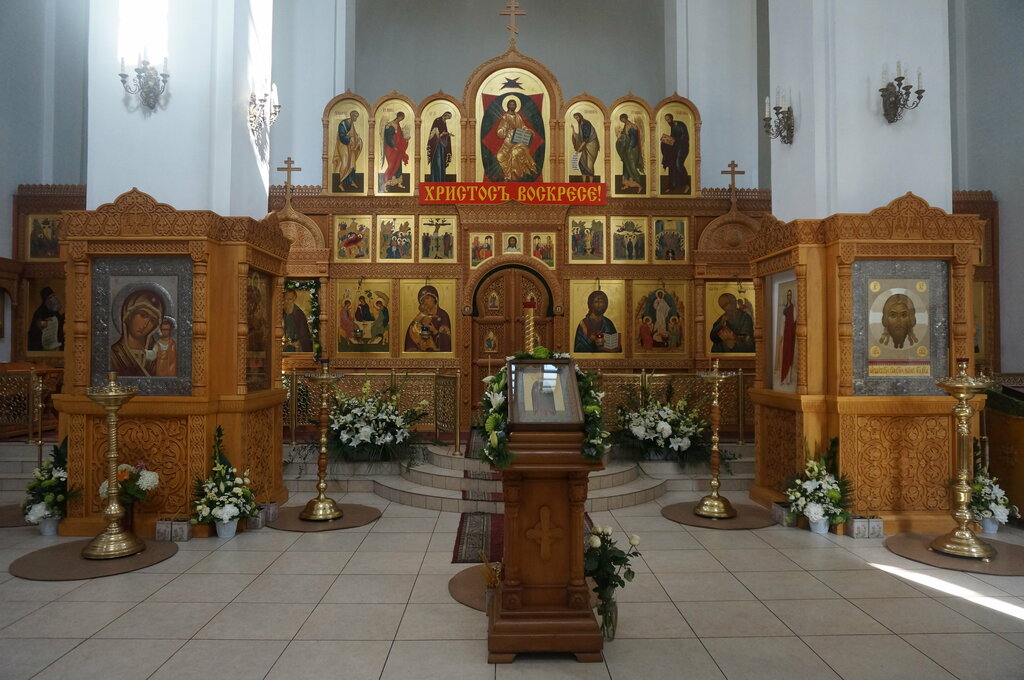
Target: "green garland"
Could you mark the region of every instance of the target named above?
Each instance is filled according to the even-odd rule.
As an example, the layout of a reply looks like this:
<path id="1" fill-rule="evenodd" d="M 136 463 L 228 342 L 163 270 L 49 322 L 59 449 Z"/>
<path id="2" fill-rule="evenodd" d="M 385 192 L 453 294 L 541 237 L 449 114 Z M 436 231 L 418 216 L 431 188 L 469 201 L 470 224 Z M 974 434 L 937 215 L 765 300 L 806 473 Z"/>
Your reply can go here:
<path id="1" fill-rule="evenodd" d="M 507 365 L 499 369 L 496 374 L 483 379 L 490 386 L 484 394 L 481 405 L 485 435 L 485 446 L 480 450 L 479 458 L 494 467 L 500 469 L 507 467 L 512 463 L 514 457 L 508 446 L 508 388 Z M 581 452 L 583 458 L 592 461 L 600 461 L 607 449 L 606 440 L 610 434 L 603 429 L 601 402 L 603 395 L 595 390 L 596 375 L 585 372 L 574 363 L 580 396 L 583 408 L 585 436 Z M 517 352 L 511 359 L 531 359 L 570 358 L 569 354 L 552 352 L 544 347 L 538 347 L 532 352 Z"/>
<path id="2" fill-rule="evenodd" d="M 319 297 L 320 281 L 316 279 L 287 279 L 284 284 L 284 291 L 310 291 L 310 309 L 308 318 L 310 329 L 310 333 L 313 343 L 314 358 L 319 360 L 321 356 L 320 329 L 320 304 Z"/>

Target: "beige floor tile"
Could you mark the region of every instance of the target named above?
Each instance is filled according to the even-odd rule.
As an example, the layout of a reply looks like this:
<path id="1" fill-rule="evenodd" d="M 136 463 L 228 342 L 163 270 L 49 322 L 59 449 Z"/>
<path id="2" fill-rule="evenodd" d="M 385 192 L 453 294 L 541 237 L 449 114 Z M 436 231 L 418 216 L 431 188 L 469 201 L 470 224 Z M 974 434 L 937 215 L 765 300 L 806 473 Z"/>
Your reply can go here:
<path id="1" fill-rule="evenodd" d="M 242 551 L 218 551 L 209 555 L 187 571 L 191 573 L 216 573 L 257 574 L 262 572 L 280 556 L 281 552 L 271 551 Z"/>
<path id="2" fill-rule="evenodd" d="M 440 513 L 435 512 L 433 517 L 383 517 L 375 522 L 370 533 L 420 533 L 424 532 L 429 533 L 433 532 L 437 521 L 437 515 Z"/>
<path id="3" fill-rule="evenodd" d="M 797 635 L 803 636 L 825 634 L 847 635 L 888 634 L 890 631 L 848 601 L 840 599 L 795 599 L 791 600 L 769 600 L 763 603 Z M 857 644 L 851 640 L 849 644 Z"/>
<path id="4" fill-rule="evenodd" d="M 337 577 L 333 575 L 261 574 L 235 598 L 235 602 L 270 603 L 319 603 Z"/>
<path id="5" fill-rule="evenodd" d="M 932 597 L 955 596 L 968 595 L 963 591 L 968 591 L 971 595 L 999 597 L 1012 595 L 995 586 L 981 579 L 979 574 L 974 574 L 943 569 L 926 569 L 903 572 L 896 577 L 915 588 Z"/>
<path id="6" fill-rule="evenodd" d="M 273 640 L 292 639 L 314 609 L 314 604 L 251 603 L 246 602 L 235 602 L 227 605 L 205 626 L 195 635 L 195 639 Z"/>
<path id="7" fill-rule="evenodd" d="M 482 613 L 458 603 L 408 604 L 404 614 L 395 640 L 426 640 L 479 639 L 487 637 L 487 617 Z"/>
<path id="8" fill-rule="evenodd" d="M 771 547 L 754 531 L 742 530 L 719 530 L 690 527 L 690 532 L 702 546 L 708 549 L 762 549 Z"/>
<path id="9" fill-rule="evenodd" d="M 674 604 L 670 602 L 618 602 L 618 621 L 616 639 L 643 638 L 647 639 L 660 638 L 687 638 L 694 637 L 694 633 Z"/>
<path id="10" fill-rule="evenodd" d="M 658 575 L 672 573 L 721 572 L 726 572 L 725 567 L 706 550 L 701 548 L 694 550 L 641 550 L 643 561 L 651 571 Z"/>
<path id="11" fill-rule="evenodd" d="M 300 534 L 300 538 L 288 548 L 289 552 L 303 551 L 324 552 L 355 552 L 368 533 L 349 530 L 338 530 L 336 531 L 312 532 Z"/>
<path id="12" fill-rule="evenodd" d="M 1000 636 L 1019 647 L 1024 649 L 1024 633 L 1001 633 Z"/>
<path id="13" fill-rule="evenodd" d="M 365 492 L 354 492 L 345 494 L 336 500 L 345 504 L 359 504 L 377 508 L 384 511 L 393 503 L 373 493 Z M 310 498 L 316 495 L 311 494 Z"/>
<path id="14" fill-rule="evenodd" d="M 700 641 L 695 639 L 616 639 L 605 644 L 604 653 L 606 664 L 613 680 L 716 680 L 724 677 Z"/>
<path id="15" fill-rule="evenodd" d="M 207 551 L 184 551 L 180 550 L 169 558 L 149 567 L 141 569 L 132 573 L 143 574 L 153 573 L 166 574 L 179 574 L 185 572 L 207 557 L 211 553 Z"/>
<path id="16" fill-rule="evenodd" d="M 495 676 L 494 666 L 486 663 L 487 655 L 487 644 L 485 639 L 475 640 L 406 641 L 394 641 L 380 680 L 450 680 L 455 677 L 461 680 L 493 680 Z"/>
<path id="17" fill-rule="evenodd" d="M 0 630 L 0 637 L 9 638 L 85 638 L 89 637 L 133 607 L 135 603 L 121 602 L 52 602 L 19 619 L 13 623 Z"/>
<path id="18" fill-rule="evenodd" d="M 660 517 L 662 508 L 660 504 L 654 501 L 647 502 L 622 508 L 615 509 L 609 512 L 617 518 L 624 517 L 632 517 L 647 516 Z"/>
<path id="19" fill-rule="evenodd" d="M 427 552 L 442 552 L 450 555 L 453 553 L 457 534 L 456 532 L 439 532 L 435 531 L 431 536 L 429 544 L 427 548 Z"/>
<path id="20" fill-rule="evenodd" d="M 14 578 L 0 585 L 0 602 L 17 601 L 51 601 L 56 600 L 89 582 L 85 581 L 37 581 L 18 578 Z"/>
<path id="21" fill-rule="evenodd" d="M 238 550 L 253 551 L 275 551 L 280 552 L 288 549 L 303 535 L 298 532 L 279 531 L 268 528 L 250 532 L 241 532 L 218 549 L 222 551 Z"/>
<path id="22" fill-rule="evenodd" d="M 430 518 L 437 519 L 440 513 L 439 511 L 399 504 L 397 503 L 390 503 L 382 514 L 382 519 L 399 518 Z"/>
<path id="23" fill-rule="evenodd" d="M 729 680 L 840 680 L 838 676 L 802 641 L 795 637 L 749 637 L 745 638 L 704 638 L 702 642 L 714 660 Z"/>
<path id="24" fill-rule="evenodd" d="M 789 548 L 783 547 L 778 550 L 791 560 L 803 568 L 809 570 L 836 570 L 875 569 L 866 562 L 844 548 Z"/>
<path id="25" fill-rule="evenodd" d="M 977 578 L 998 588 L 1006 594 L 1016 596 L 1024 596 L 1024 576 L 997 576 L 977 574 Z"/>
<path id="26" fill-rule="evenodd" d="M 495 664 L 496 680 L 610 680 L 611 677 L 605 663 L 578 663 L 572 655 L 560 653 L 528 654 L 518 656 L 512 664 Z"/>
<path id="27" fill-rule="evenodd" d="M 628 582 L 625 587 L 617 590 L 616 599 L 620 602 L 662 602 L 669 601 L 669 597 L 658 579 L 652 574 L 637 574 L 632 582 Z"/>
<path id="28" fill-rule="evenodd" d="M 614 515 L 614 510 L 613 515 L 624 532 L 629 535 L 636 534 L 640 536 L 642 541 L 645 533 L 656 532 L 685 532 L 686 528 L 682 525 L 659 515 L 653 516 Z"/>
<path id="29" fill-rule="evenodd" d="M 113 601 L 134 602 L 140 602 L 159 590 L 176 577 L 172 574 L 155 574 L 127 573 L 92 580 L 61 597 L 61 601 L 82 601 L 105 602 Z"/>
<path id="30" fill-rule="evenodd" d="M 858 570 L 825 570 L 809 572 L 844 598 L 888 598 L 925 597 L 924 593 L 910 586 L 889 574 L 878 571 Z"/>
<path id="31" fill-rule="evenodd" d="M 980 634 L 953 634 L 903 635 L 903 639 L 961 680 L 984 680 L 1020 678 L 1024 667 L 1024 650 L 995 634 L 984 633 Z"/>
<path id="32" fill-rule="evenodd" d="M 280 574 L 301 574 L 314 575 L 318 574 L 337 575 L 345 568 L 354 553 L 345 551 L 341 552 L 313 552 L 289 551 L 282 554 L 267 568 L 265 573 Z"/>
<path id="33" fill-rule="evenodd" d="M 671 600 L 676 602 L 687 601 L 753 600 L 757 598 L 735 577 L 728 573 L 703 572 L 690 574 L 686 573 L 671 573 L 658 575 L 658 579 L 668 594 Z"/>
<path id="34" fill-rule="evenodd" d="M 992 632 L 1003 633 L 1024 633 L 1024 602 L 1017 598 L 1003 597 L 996 598 L 990 597 L 981 597 L 974 599 L 966 599 L 958 597 L 936 597 L 935 600 L 960 613 Z"/>
<path id="35" fill-rule="evenodd" d="M 452 554 L 441 552 L 429 552 L 424 555 L 422 564 L 418 573 L 445 574 L 453 575 L 466 568 L 468 565 L 464 563 L 452 563 Z"/>
<path id="36" fill-rule="evenodd" d="M 830 539 L 831 534 L 827 535 L 819 535 L 803 529 L 792 527 L 782 527 L 777 525 L 769 528 L 755 530 L 756 535 L 767 544 L 778 549 L 789 548 L 812 548 L 819 549 L 834 548 L 837 546 Z"/>
<path id="37" fill-rule="evenodd" d="M 380 575 L 360 574 L 343 574 L 338 577 L 323 597 L 323 603 L 357 603 L 403 604 L 409 601 L 409 597 L 417 577 L 413 574 Z"/>
<path id="38" fill-rule="evenodd" d="M 638 547 L 644 553 L 653 550 L 702 550 L 703 546 L 690 534 L 684 531 L 650 531 L 639 535 L 641 541 Z M 619 544 L 624 548 L 626 544 Z"/>
<path id="39" fill-rule="evenodd" d="M 824 599 L 838 597 L 835 592 L 808 573 L 803 571 L 795 572 L 779 571 L 781 572 L 740 572 L 735 574 L 736 578 L 746 586 L 759 600 L 788 599 Z"/>
<path id="40" fill-rule="evenodd" d="M 360 546 L 359 551 L 396 552 L 413 552 L 422 553 L 426 551 L 432 537 L 432 533 L 406 533 L 400 532 L 386 533 L 370 532 Z"/>
<path id="41" fill-rule="evenodd" d="M 438 517 L 438 521 L 434 529 L 434 533 L 456 533 L 461 519 L 461 513 L 453 512 L 441 512 Z"/>
<path id="42" fill-rule="evenodd" d="M 219 680 L 250 680 L 264 677 L 280 656 L 286 645 L 286 641 L 262 640 L 192 640 L 183 645 L 151 678 L 155 680 L 181 680 L 185 678 L 204 678 Z"/>
<path id="43" fill-rule="evenodd" d="M 230 602 L 252 582 L 255 577 L 253 574 L 200 574 L 187 573 L 178 576 L 151 596 L 148 601 L 153 602 L 196 602 L 201 603 Z"/>
<path id="44" fill-rule="evenodd" d="M 844 635 L 804 637 L 804 642 L 809 646 L 827 663 L 846 680 L 953 680 L 953 676 L 898 636 L 891 635 L 865 635 L 852 639 Z"/>
<path id="45" fill-rule="evenodd" d="M 712 548 L 708 551 L 731 572 L 759 571 L 760 572 L 801 570 L 800 566 L 795 563 L 774 548 L 748 549 L 734 549 Z"/>
<path id="46" fill-rule="evenodd" d="M 138 640 L 91 639 L 85 641 L 36 676 L 35 680 L 80 680 L 84 678 L 101 678 L 105 680 L 145 680 L 185 643 L 181 640 L 150 640 L 145 643 L 144 652 L 132 654 L 129 650 L 138 649 Z"/>
<path id="47" fill-rule="evenodd" d="M 300 640 L 394 640 L 406 606 L 401 604 L 319 604 L 314 610 L 295 637 Z"/>
<path id="48" fill-rule="evenodd" d="M 357 551 L 349 560 L 341 573 L 346 574 L 417 574 L 424 557 L 424 553 L 399 552 Z"/>
<path id="49" fill-rule="evenodd" d="M 144 602 L 137 605 L 130 611 L 118 618 L 96 634 L 97 638 L 168 639 L 189 639 L 222 609 L 224 605 L 219 603 L 194 603 Z"/>
<path id="50" fill-rule="evenodd" d="M 914 570 L 929 569 L 935 571 L 946 571 L 930 567 L 922 563 L 913 561 L 895 554 L 884 547 L 867 547 L 853 546 L 848 548 L 850 552 L 863 559 L 869 564 L 874 564 L 898 567 L 904 569 Z"/>
<path id="51" fill-rule="evenodd" d="M 763 603 L 755 601 L 728 601 L 724 602 L 679 602 L 678 607 L 687 622 L 697 636 L 701 638 L 713 637 L 772 636 L 790 636 L 794 633 Z"/>
<path id="52" fill-rule="evenodd" d="M 420 574 L 417 578 L 411 595 L 408 601 L 412 603 L 422 604 L 429 603 L 452 603 L 453 599 L 448 590 L 448 584 L 452 577 L 447 574 Z"/>
<path id="53" fill-rule="evenodd" d="M 6 602 L 0 602 L 0 629 L 14 622 L 47 604 L 47 601 L 8 601 Z"/>
<path id="54" fill-rule="evenodd" d="M 78 639 L 54 639 L 0 639 L 0 676 L 6 680 L 27 680 L 82 642 Z"/>
<path id="55" fill-rule="evenodd" d="M 342 680 L 377 680 L 381 674 L 391 646 L 389 641 L 296 641 L 290 642 L 267 676 L 267 680 L 295 680 L 305 678 L 338 678 Z"/>
<path id="56" fill-rule="evenodd" d="M 849 601 L 896 634 L 932 633 L 975 633 L 986 632 L 981 626 L 939 602 L 929 598 L 870 598 L 868 599 L 852 599 Z"/>

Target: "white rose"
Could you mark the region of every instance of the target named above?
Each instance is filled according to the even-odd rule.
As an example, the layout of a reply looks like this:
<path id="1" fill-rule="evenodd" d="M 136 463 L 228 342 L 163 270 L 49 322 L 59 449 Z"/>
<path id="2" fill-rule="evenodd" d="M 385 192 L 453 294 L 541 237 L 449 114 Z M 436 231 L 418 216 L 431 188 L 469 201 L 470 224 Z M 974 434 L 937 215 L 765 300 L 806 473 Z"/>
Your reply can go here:
<path id="1" fill-rule="evenodd" d="M 1009 520 L 1009 512 L 1008 508 L 992 502 L 989 506 L 993 516 L 999 523 L 1004 524 Z"/>
<path id="2" fill-rule="evenodd" d="M 639 545 L 640 540 L 639 536 L 634 534 L 630 536 L 629 542 L 631 546 L 635 547 Z"/>
<path id="3" fill-rule="evenodd" d="M 645 427 L 639 425 L 635 425 L 630 428 L 630 430 L 637 439 L 643 439 L 646 433 Z"/>
<path id="4" fill-rule="evenodd" d="M 825 518 L 824 509 L 821 504 L 810 502 L 805 505 L 803 513 L 810 521 L 817 521 Z"/>
<path id="5" fill-rule="evenodd" d="M 601 541 L 600 537 L 596 535 L 592 535 L 589 540 L 589 544 L 591 548 L 601 548 Z"/>
<path id="6" fill-rule="evenodd" d="M 663 437 L 669 437 L 672 433 L 672 429 L 670 425 L 663 420 L 658 422 L 655 428 L 659 435 Z"/>

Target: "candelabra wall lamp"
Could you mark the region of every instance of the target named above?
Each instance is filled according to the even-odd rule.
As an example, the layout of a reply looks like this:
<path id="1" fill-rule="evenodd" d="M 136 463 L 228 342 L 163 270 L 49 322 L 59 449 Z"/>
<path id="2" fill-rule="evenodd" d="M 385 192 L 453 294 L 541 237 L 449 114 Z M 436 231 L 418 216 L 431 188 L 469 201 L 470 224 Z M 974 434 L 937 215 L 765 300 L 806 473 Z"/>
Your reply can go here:
<path id="1" fill-rule="evenodd" d="M 879 89 L 882 102 L 882 112 L 886 120 L 891 124 L 901 120 L 905 111 L 917 108 L 921 101 L 925 91 L 922 87 L 922 71 L 919 67 L 917 74 L 917 89 L 913 92 L 916 96 L 916 100 L 911 101 L 910 97 L 914 86 L 908 82 L 904 85 L 904 81 L 908 79 L 908 73 L 901 68 L 901 62 L 897 61 L 897 74 L 894 80 L 889 80 L 888 68 L 883 66 L 883 87 Z"/>
<path id="2" fill-rule="evenodd" d="M 765 96 L 765 107 L 763 121 L 763 126 L 766 133 L 773 139 L 779 138 L 785 144 L 792 144 L 794 132 L 794 120 L 792 106 L 787 103 L 787 94 L 781 94 L 777 87 L 774 109 L 769 107 L 769 97 Z M 771 119 L 773 110 L 775 119 Z"/>
<path id="3" fill-rule="evenodd" d="M 256 136 L 265 123 L 268 130 L 276 121 L 281 109 L 278 97 L 276 85 L 271 85 L 271 91 L 258 98 L 254 92 L 250 94 L 248 110 L 248 122 L 251 133 Z"/>
<path id="4" fill-rule="evenodd" d="M 163 70 L 159 72 L 144 56 L 140 55 L 138 64 L 133 70 L 135 75 L 130 78 L 127 72 L 124 57 L 121 58 L 119 76 L 125 91 L 130 95 L 138 94 L 140 100 L 145 107 L 151 111 L 156 109 L 160 96 L 164 93 L 169 76 L 167 58 L 163 59 Z"/>

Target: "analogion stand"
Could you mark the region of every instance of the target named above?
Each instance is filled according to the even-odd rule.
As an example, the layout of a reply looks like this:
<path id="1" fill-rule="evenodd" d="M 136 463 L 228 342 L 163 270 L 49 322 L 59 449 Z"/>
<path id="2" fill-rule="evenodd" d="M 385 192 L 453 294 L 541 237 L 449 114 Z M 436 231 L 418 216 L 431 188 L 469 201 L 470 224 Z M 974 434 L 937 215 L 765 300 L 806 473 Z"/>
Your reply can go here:
<path id="1" fill-rule="evenodd" d="M 521 652 L 565 652 L 574 654 L 580 662 L 602 662 L 603 635 L 590 605 L 590 595 L 583 571 L 584 529 L 583 519 L 589 473 L 603 468 L 602 463 L 586 461 L 580 454 L 583 441 L 583 416 L 573 364 L 568 359 L 514 360 L 509 365 L 509 447 L 515 454 L 514 462 L 502 472 L 505 511 L 503 576 L 489 610 L 488 663 L 509 663 Z"/>

